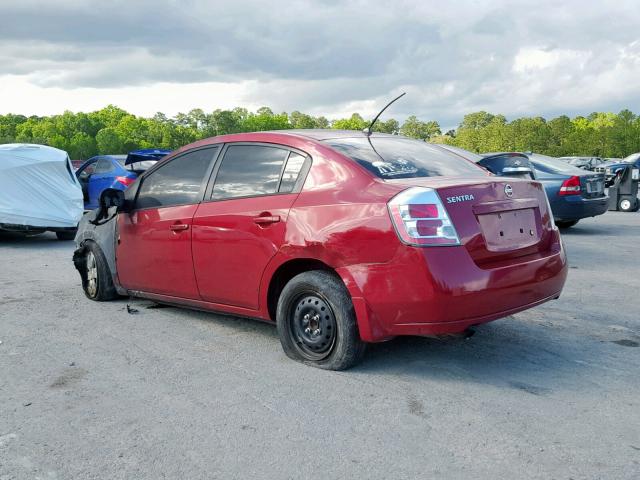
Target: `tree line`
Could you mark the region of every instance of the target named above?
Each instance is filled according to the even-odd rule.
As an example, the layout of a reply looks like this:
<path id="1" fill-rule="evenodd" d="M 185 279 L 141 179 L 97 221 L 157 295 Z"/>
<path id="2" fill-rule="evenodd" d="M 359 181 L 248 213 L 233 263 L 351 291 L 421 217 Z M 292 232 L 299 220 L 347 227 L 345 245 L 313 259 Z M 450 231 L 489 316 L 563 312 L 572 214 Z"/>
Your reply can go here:
<path id="1" fill-rule="evenodd" d="M 97 111 L 88 113 L 66 111 L 60 115 L 44 116 L 0 115 L 0 143 L 32 143 L 45 144 L 68 151 L 72 159 L 86 159 L 97 154 L 122 153 L 141 148 L 157 148 L 174 149 L 199 139 L 223 134 L 267 130 L 325 128 L 361 130 L 367 127 L 370 121 L 355 113 L 348 118 L 329 120 L 323 116 L 313 116 L 297 111 L 290 113 L 274 113 L 269 107 L 263 107 L 254 112 L 241 108 L 226 110 L 219 109 L 209 113 L 197 108 L 170 118 L 160 112 L 150 118 L 137 116 L 112 105 Z M 437 121 L 423 121 L 414 116 L 408 117 L 402 124 L 395 119 L 379 120 L 374 127 L 375 131 L 403 135 L 425 141 L 455 145 L 476 152 L 507 151 L 531 151 L 556 156 L 578 155 L 585 156 L 622 157 L 640 150 L 640 117 L 628 110 L 622 110 L 619 114 L 595 112 L 586 117 L 580 116 L 573 118 L 563 115 L 548 121 L 541 117 L 525 117 L 507 121 L 506 117 L 481 111 L 465 115 L 458 128 L 443 133 Z"/>

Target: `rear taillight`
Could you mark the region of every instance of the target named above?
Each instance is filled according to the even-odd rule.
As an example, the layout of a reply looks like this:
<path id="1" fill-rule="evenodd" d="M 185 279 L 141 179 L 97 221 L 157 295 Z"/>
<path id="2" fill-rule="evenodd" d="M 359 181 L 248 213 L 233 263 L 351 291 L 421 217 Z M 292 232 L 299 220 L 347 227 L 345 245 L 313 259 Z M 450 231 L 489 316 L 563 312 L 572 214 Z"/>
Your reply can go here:
<path id="1" fill-rule="evenodd" d="M 562 196 L 567 195 L 579 195 L 581 192 L 581 188 L 580 177 L 576 176 L 572 176 L 564 181 L 561 186 L 558 194 Z"/>
<path id="2" fill-rule="evenodd" d="M 136 179 L 124 176 L 117 176 L 115 179 L 116 181 L 120 183 L 126 187 L 129 187 L 135 180 Z"/>
<path id="3" fill-rule="evenodd" d="M 409 245 L 420 246 L 459 245 L 460 241 L 456 231 L 436 191 L 432 189 L 421 187 L 413 187 L 402 192 L 393 198 L 388 204 L 391 218 L 401 241 Z"/>

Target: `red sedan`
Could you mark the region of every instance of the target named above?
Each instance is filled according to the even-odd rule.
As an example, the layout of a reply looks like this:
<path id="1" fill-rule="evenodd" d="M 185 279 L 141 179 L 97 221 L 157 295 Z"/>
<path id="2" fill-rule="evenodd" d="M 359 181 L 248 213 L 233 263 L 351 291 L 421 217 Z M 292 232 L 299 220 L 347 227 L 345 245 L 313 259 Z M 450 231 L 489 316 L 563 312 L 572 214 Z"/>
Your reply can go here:
<path id="1" fill-rule="evenodd" d="M 261 319 L 276 323 L 283 348 L 289 357 L 325 369 L 345 369 L 357 363 L 363 356 L 366 343 L 383 341 L 399 335 L 437 335 L 461 333 L 474 326 L 530 308 L 560 295 L 567 275 L 566 255 L 540 182 L 497 177 L 457 155 L 423 142 L 397 136 L 333 130 L 301 130 L 228 135 L 204 140 L 183 147 L 143 174 L 129 189 L 110 220 L 95 221 L 96 212 L 85 216 L 80 226 L 74 259 L 86 294 L 92 300 L 109 300 L 125 294 L 170 304 Z"/>

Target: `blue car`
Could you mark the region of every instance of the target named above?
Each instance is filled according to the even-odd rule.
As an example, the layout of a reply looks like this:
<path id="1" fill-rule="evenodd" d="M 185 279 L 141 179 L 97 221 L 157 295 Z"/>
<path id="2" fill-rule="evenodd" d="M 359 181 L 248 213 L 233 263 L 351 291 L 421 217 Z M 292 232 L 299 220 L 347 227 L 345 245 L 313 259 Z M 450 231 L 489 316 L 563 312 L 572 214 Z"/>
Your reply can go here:
<path id="1" fill-rule="evenodd" d="M 597 216 L 605 213 L 608 209 L 609 198 L 605 192 L 604 178 L 602 174 L 590 172 L 570 165 L 559 159 L 539 154 L 526 153 L 535 169 L 536 179 L 543 184 L 553 213 L 556 224 L 559 228 L 568 228 L 577 224 L 580 219 Z"/>
<path id="2" fill-rule="evenodd" d="M 124 190 L 135 181 L 139 174 L 172 151 L 160 149 L 145 149 L 131 152 L 127 155 L 103 155 L 92 157 L 81 165 L 76 172 L 76 176 L 81 184 L 83 192 L 85 209 L 90 210 L 98 208 L 100 195 L 106 188 L 113 188 Z"/>

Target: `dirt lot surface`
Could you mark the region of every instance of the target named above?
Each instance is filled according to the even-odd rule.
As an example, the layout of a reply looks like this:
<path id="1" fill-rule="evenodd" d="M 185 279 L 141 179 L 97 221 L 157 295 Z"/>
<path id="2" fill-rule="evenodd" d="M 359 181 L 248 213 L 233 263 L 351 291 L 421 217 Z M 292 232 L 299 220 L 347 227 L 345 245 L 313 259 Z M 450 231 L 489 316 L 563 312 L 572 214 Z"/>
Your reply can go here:
<path id="1" fill-rule="evenodd" d="M 85 299 L 71 261 L 73 242 L 59 242 L 51 235 L 22 240 L 0 238 L 0 479 L 152 479 L 345 478 L 640 479 L 640 215 L 610 212 L 599 218 L 582 221 L 564 235 L 572 269 L 562 299 L 481 327 L 470 341 L 404 338 L 371 347 L 362 366 L 335 374 L 294 363 L 283 355 L 273 326 L 248 320 L 171 308 L 154 308 L 150 302 L 136 300 L 96 303 Z M 127 302 L 139 313 L 126 313 Z"/>

